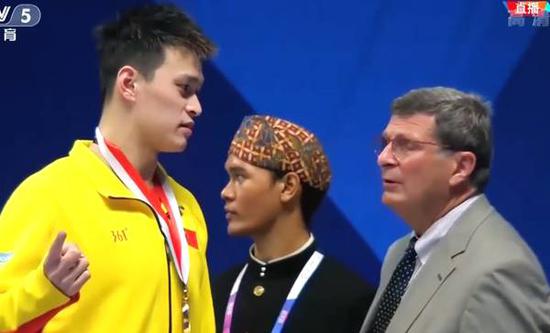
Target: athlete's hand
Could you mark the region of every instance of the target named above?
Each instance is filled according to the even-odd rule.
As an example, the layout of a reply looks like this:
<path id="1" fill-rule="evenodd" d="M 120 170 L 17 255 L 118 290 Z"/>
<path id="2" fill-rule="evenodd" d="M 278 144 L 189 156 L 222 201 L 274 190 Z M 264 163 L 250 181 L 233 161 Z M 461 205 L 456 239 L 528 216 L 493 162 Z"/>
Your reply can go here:
<path id="1" fill-rule="evenodd" d="M 75 244 L 64 244 L 66 237 L 66 232 L 60 232 L 50 247 L 48 255 L 44 264 L 44 272 L 49 281 L 64 294 L 69 297 L 74 296 L 90 278 L 90 274 L 88 270 L 88 261 Z"/>

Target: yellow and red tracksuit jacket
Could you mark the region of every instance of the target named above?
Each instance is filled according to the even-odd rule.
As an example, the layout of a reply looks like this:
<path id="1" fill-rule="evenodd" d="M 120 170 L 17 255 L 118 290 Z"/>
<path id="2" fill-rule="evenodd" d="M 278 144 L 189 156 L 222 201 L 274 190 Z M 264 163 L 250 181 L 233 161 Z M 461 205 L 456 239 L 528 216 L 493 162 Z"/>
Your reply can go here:
<path id="1" fill-rule="evenodd" d="M 91 141 L 76 141 L 68 156 L 57 160 L 25 180 L 11 195 L 0 216 L 0 332 L 75 332 L 82 333 L 183 332 L 182 295 L 183 288 L 171 259 L 165 248 L 165 242 L 152 209 L 133 195 L 102 160 L 90 149 Z M 190 264 L 189 291 L 191 333 L 214 333 L 215 327 L 210 285 L 206 259 L 207 229 L 201 209 L 192 194 L 168 177 L 179 204 L 189 245 Z M 67 232 L 67 241 L 76 244 L 89 261 L 91 277 L 73 300 L 69 299 L 52 285 L 43 273 L 43 264 L 53 240 L 59 231 Z"/>

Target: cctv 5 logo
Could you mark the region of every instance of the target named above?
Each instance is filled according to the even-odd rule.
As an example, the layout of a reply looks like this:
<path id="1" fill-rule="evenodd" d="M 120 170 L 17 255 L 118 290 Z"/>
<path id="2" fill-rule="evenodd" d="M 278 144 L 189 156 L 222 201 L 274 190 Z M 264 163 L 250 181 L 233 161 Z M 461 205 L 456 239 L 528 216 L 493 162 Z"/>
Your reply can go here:
<path id="1" fill-rule="evenodd" d="M 0 27 L 32 27 L 38 24 L 41 18 L 41 12 L 39 8 L 35 5 L 31 4 L 19 4 L 11 11 L 12 7 L 10 6 L 3 6 L 0 10 Z M 10 18 L 8 22 L 6 23 L 9 16 Z M 12 13 L 10 17 L 10 10 Z"/>

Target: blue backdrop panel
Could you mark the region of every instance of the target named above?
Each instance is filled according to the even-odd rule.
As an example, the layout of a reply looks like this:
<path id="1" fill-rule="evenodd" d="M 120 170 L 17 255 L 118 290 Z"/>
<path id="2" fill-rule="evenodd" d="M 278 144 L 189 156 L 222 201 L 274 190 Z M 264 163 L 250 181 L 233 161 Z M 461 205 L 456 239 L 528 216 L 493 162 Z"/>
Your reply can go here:
<path id="1" fill-rule="evenodd" d="M 495 199 L 498 207 L 503 215 L 511 220 L 514 225 L 527 240 L 542 261 L 548 275 L 550 271 L 550 246 L 548 241 L 550 214 L 548 208 L 550 201 L 550 177 L 547 172 L 550 160 L 548 145 L 550 141 L 548 129 L 550 118 L 548 104 L 548 80 L 550 76 L 550 67 L 548 63 L 550 56 L 550 36 L 548 31 L 536 33 L 493 104 L 497 111 L 494 121 L 496 145 L 492 182 L 489 191 L 490 197 Z"/>

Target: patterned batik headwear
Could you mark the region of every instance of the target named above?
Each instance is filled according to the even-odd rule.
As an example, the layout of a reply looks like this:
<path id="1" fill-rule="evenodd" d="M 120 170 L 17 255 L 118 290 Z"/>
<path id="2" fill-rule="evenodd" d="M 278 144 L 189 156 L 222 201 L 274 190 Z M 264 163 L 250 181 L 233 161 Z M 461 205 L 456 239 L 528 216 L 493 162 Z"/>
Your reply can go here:
<path id="1" fill-rule="evenodd" d="M 301 181 L 319 190 L 328 190 L 331 178 L 331 172 L 326 154 L 315 135 L 302 127 L 282 119 L 270 116 L 253 115 L 244 118 L 231 143 L 228 154 L 233 155 L 242 160 L 255 166 L 275 171 L 294 172 L 298 175 Z"/>

